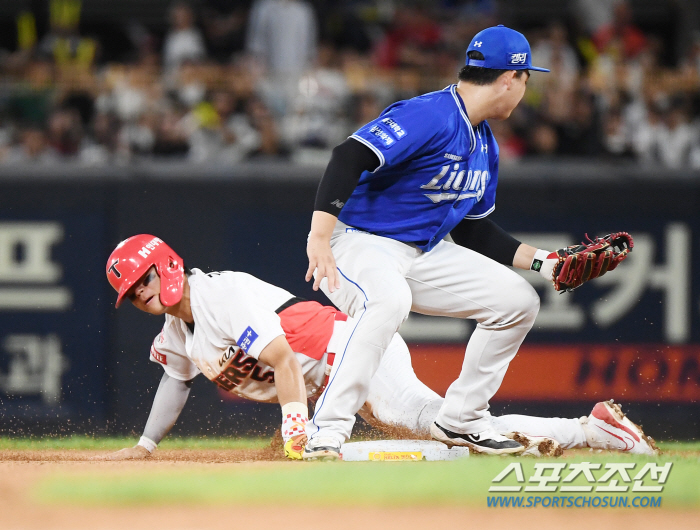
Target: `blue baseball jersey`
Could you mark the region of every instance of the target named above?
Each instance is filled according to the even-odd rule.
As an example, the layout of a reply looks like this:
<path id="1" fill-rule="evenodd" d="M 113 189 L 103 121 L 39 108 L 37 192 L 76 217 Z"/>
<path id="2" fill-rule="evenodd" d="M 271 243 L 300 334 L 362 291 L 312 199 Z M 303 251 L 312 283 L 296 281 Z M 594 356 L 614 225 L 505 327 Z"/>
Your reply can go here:
<path id="1" fill-rule="evenodd" d="M 371 149 L 380 160 L 380 166 L 373 172 L 364 171 L 356 188 L 341 211 L 338 219 L 346 224 L 364 231 L 417 245 L 422 250 L 429 251 L 464 218 L 475 219 L 485 217 L 494 210 L 498 171 L 498 146 L 486 120 L 475 127 L 471 125 L 463 103 L 456 91 L 456 84 L 445 89 L 395 103 L 383 111 L 379 117 L 361 128 L 351 136 Z"/>

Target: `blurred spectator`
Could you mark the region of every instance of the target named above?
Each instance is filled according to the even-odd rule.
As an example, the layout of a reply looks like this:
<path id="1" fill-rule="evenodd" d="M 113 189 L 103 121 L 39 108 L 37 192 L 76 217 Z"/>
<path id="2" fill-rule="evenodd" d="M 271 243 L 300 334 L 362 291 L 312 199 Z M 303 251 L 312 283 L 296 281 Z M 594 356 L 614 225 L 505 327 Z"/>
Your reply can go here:
<path id="1" fill-rule="evenodd" d="M 155 139 L 152 151 L 154 155 L 167 156 L 183 156 L 187 155 L 189 148 L 188 132 L 184 126 L 183 119 L 184 115 L 180 109 L 174 108 L 169 108 L 164 111 L 160 118 L 155 131 Z"/>
<path id="2" fill-rule="evenodd" d="M 691 155 L 698 142 L 698 131 L 690 125 L 686 102 L 681 99 L 673 102 L 658 131 L 658 152 L 661 163 L 666 167 L 677 169 L 690 167 L 691 161 Z"/>
<path id="3" fill-rule="evenodd" d="M 434 60 L 434 53 L 440 43 L 441 37 L 441 29 L 434 17 L 430 17 L 426 7 L 419 5 L 406 5 L 397 10 L 391 27 L 375 47 L 374 54 L 376 63 L 383 68 L 395 68 L 401 66 L 409 66 L 425 68 L 431 66 Z"/>
<path id="4" fill-rule="evenodd" d="M 249 19 L 247 37 L 247 49 L 261 64 L 269 76 L 281 76 L 298 77 L 313 64 L 316 56 L 317 28 L 316 16 L 310 3 L 302 0 L 255 0 L 252 6 Z"/>
<path id="5" fill-rule="evenodd" d="M 48 125 L 48 140 L 49 144 L 59 155 L 66 156 L 73 156 L 77 154 L 80 148 L 83 137 L 83 130 L 79 114 L 76 110 L 67 108 L 59 108 L 53 112 L 49 118 Z"/>
<path id="6" fill-rule="evenodd" d="M 238 163 L 260 149 L 262 144 L 262 134 L 252 126 L 250 117 L 244 112 L 237 109 L 237 103 L 232 93 L 228 91 L 222 90 L 215 93 L 212 98 L 212 103 L 221 123 L 223 138 L 223 148 L 219 156 L 222 163 Z"/>
<path id="7" fill-rule="evenodd" d="M 56 88 L 53 83 L 54 69 L 52 63 L 46 60 L 36 60 L 28 63 L 24 68 L 22 81 L 16 85 L 8 97 L 7 108 L 9 115 L 17 122 L 23 124 L 29 123 L 41 126 L 45 125 L 56 95 Z"/>
<path id="8" fill-rule="evenodd" d="M 571 90 L 578 80 L 580 67 L 576 53 L 568 42 L 568 34 L 565 26 L 560 22 L 554 22 L 548 28 L 546 37 L 538 41 L 532 48 L 532 64 L 546 64 L 553 74 L 549 76 L 534 76 L 539 82 L 555 84 L 565 90 Z"/>
<path id="9" fill-rule="evenodd" d="M 35 127 L 27 127 L 20 132 L 20 140 L 19 144 L 9 149 L 2 163 L 11 164 L 34 164 L 49 165 L 57 162 L 59 158 L 58 155 L 48 144 L 45 132 L 41 128 Z"/>
<path id="10" fill-rule="evenodd" d="M 693 36 L 693 40 L 689 49 L 685 56 L 681 59 L 680 64 L 681 68 L 687 73 L 696 78 L 700 77 L 700 31 L 696 31 Z"/>
<path id="11" fill-rule="evenodd" d="M 614 156 L 626 156 L 632 154 L 631 148 L 629 140 L 630 134 L 626 127 L 625 121 L 621 109 L 616 107 L 611 109 L 604 115 L 603 136 L 603 144 L 607 152 Z"/>
<path id="12" fill-rule="evenodd" d="M 558 124 L 558 154 L 576 156 L 586 156 L 593 157 L 604 153 L 601 138 L 601 127 L 595 103 L 595 96 L 586 90 L 577 90 L 574 94 L 571 104 L 571 114 L 567 120 Z"/>
<path id="13" fill-rule="evenodd" d="M 170 20 L 170 30 L 166 37 L 163 48 L 163 62 L 167 70 L 172 71 L 179 67 L 182 63 L 189 61 L 198 62 L 206 59 L 206 50 L 203 37 L 199 29 L 194 26 L 194 14 L 191 7 L 187 2 L 178 1 L 171 6 L 169 14 Z"/>
<path id="14" fill-rule="evenodd" d="M 246 113 L 250 118 L 250 123 L 260 134 L 260 144 L 258 149 L 250 155 L 259 157 L 264 156 L 287 155 L 288 153 L 281 147 L 276 122 L 272 114 L 262 101 L 256 97 L 251 97 L 248 101 L 246 107 Z"/>
<path id="15" fill-rule="evenodd" d="M 543 121 L 535 125 L 529 134 L 530 150 L 530 154 L 541 157 L 551 157 L 558 153 L 559 141 L 556 129 Z"/>
<path id="16" fill-rule="evenodd" d="M 79 34 L 78 29 L 82 4 L 81 0 L 50 0 L 50 31 L 42 40 L 39 45 L 39 52 L 41 56 L 53 59 L 56 65 L 60 67 L 78 67 L 84 69 L 90 68 L 95 61 L 99 44 L 95 39 L 83 37 Z"/>
<path id="17" fill-rule="evenodd" d="M 292 109 L 281 121 L 281 133 L 288 147 L 306 147 L 330 149 L 345 139 L 347 126 L 344 114 L 350 91 L 343 72 L 340 68 L 336 50 L 329 43 L 319 46 L 318 66 L 304 75 L 299 81 L 297 93 L 292 102 Z"/>
<path id="18" fill-rule="evenodd" d="M 250 1 L 212 0 L 206 0 L 201 10 L 204 33 L 212 58 L 221 62 L 230 61 L 233 53 L 244 50 L 245 44 L 245 30 Z"/>
<path id="19" fill-rule="evenodd" d="M 581 23 L 585 32 L 590 36 L 594 35 L 604 27 L 612 25 L 614 18 L 614 10 L 616 6 L 624 0 L 574 0 L 572 5 L 576 19 Z"/>
<path id="20" fill-rule="evenodd" d="M 156 137 L 155 135 L 158 128 L 159 120 L 159 115 L 154 111 L 149 111 L 140 115 L 138 121 L 131 121 L 123 125 L 119 131 L 118 138 L 119 153 L 121 157 L 127 161 L 134 155 L 147 155 L 153 152 L 155 148 Z"/>
<path id="21" fill-rule="evenodd" d="M 501 120 L 491 120 L 489 124 L 498 142 L 499 148 L 499 162 L 505 165 L 517 162 L 526 154 L 527 148 L 526 142 L 515 133 L 510 122 Z"/>
<path id="22" fill-rule="evenodd" d="M 613 21 L 600 27 L 591 37 L 600 53 L 608 54 L 626 59 L 634 59 L 644 50 L 647 44 L 647 39 L 641 30 L 634 25 L 632 18 L 632 11 L 630 5 L 625 0 L 615 3 Z"/>
<path id="23" fill-rule="evenodd" d="M 104 165 L 113 162 L 119 147 L 119 122 L 115 115 L 110 113 L 97 113 L 94 117 L 92 125 L 92 134 L 84 141 L 79 154 L 80 162 L 86 165 Z"/>

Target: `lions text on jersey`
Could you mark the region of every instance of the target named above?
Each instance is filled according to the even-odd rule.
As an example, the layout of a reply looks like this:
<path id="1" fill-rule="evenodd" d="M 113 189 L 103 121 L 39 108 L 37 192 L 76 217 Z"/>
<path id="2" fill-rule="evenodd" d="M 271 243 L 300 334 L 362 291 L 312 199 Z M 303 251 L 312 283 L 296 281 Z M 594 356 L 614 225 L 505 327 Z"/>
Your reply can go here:
<path id="1" fill-rule="evenodd" d="M 429 251 L 463 219 L 485 217 L 494 210 L 498 171 L 498 146 L 486 120 L 473 128 L 454 84 L 442 90 L 396 103 L 385 109 L 379 117 L 361 128 L 351 136 L 373 150 L 381 162 L 374 172 L 364 171 L 356 188 L 338 218 L 347 225 L 378 235 L 415 244 L 424 251 Z"/>

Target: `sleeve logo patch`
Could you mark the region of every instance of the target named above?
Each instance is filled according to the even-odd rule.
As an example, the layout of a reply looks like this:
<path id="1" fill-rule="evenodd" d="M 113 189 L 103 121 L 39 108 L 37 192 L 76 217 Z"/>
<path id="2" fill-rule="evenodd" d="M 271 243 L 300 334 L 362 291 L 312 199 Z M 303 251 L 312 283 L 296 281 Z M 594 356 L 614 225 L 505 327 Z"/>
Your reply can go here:
<path id="1" fill-rule="evenodd" d="M 240 348 L 247 354 L 249 353 L 249 349 L 258 337 L 258 335 L 249 325 L 238 340 L 237 343 Z"/>
<path id="2" fill-rule="evenodd" d="M 369 132 L 375 136 L 380 140 L 381 140 L 385 147 L 389 147 L 393 145 L 395 141 L 390 134 L 386 132 L 383 128 L 378 125 L 375 125 L 370 128 Z"/>
<path id="3" fill-rule="evenodd" d="M 406 131 L 396 122 L 391 118 L 387 117 L 387 118 L 382 119 L 382 123 L 387 125 L 390 130 L 389 132 L 393 134 L 398 141 L 406 135 Z"/>
<path id="4" fill-rule="evenodd" d="M 527 53 L 510 53 L 508 63 L 510 65 L 522 65 L 527 63 Z"/>
<path id="5" fill-rule="evenodd" d="M 167 365 L 167 359 L 166 355 L 159 352 L 154 348 L 152 346 L 151 350 L 151 354 L 154 359 L 158 362 L 164 365 Z"/>

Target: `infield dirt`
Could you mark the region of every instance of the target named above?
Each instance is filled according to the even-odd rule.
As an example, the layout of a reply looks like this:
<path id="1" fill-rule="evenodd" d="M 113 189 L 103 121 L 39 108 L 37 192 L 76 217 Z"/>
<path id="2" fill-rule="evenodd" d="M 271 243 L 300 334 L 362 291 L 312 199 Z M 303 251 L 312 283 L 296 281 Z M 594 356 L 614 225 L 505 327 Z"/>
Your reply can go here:
<path id="1" fill-rule="evenodd" d="M 220 528 L 245 529 L 326 528 L 330 530 L 439 528 L 515 528 L 519 530 L 553 528 L 582 528 L 599 530 L 627 528 L 653 528 L 672 527 L 676 530 L 698 528 L 699 513 L 695 511 L 641 510 L 608 509 L 604 510 L 501 509 L 446 507 L 384 508 L 378 507 L 309 508 L 302 505 L 297 508 L 286 506 L 246 506 L 245 500 L 231 502 L 225 506 L 161 506 L 88 507 L 46 504 L 36 500 L 34 487 L 48 476 L 133 471 L 177 469 L 198 471 L 230 469 L 237 470 L 242 466 L 264 467 L 305 465 L 298 462 L 286 461 L 276 448 L 238 450 L 159 450 L 157 455 L 147 461 L 111 462 L 88 460 L 99 453 L 95 451 L 0 451 L 0 530 L 141 530 L 165 529 L 170 530 Z M 313 495 L 313 485 L 299 484 L 299 491 L 290 491 L 290 495 L 299 497 L 301 504 L 306 496 Z M 252 491 L 250 495 L 265 495 Z"/>

